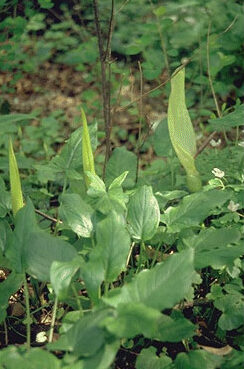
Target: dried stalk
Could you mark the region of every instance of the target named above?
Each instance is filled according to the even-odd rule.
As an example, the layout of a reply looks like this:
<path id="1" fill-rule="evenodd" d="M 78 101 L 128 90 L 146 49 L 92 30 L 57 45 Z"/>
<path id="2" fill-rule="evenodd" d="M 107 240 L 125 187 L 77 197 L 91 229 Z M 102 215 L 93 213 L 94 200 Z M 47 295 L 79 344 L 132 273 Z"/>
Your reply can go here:
<path id="1" fill-rule="evenodd" d="M 111 45 L 112 34 L 114 25 L 114 0 L 111 0 L 111 12 L 107 37 L 106 49 L 104 52 L 104 47 L 102 33 L 100 25 L 100 20 L 98 4 L 98 0 L 93 0 L 93 5 L 95 22 L 98 44 L 100 61 L 101 69 L 102 85 L 103 107 L 103 113 L 105 125 L 106 141 L 106 148 L 104 165 L 103 170 L 103 179 L 105 175 L 106 167 L 107 163 L 110 156 L 111 146 L 111 141 L 110 139 L 112 127 L 111 114 L 111 105 L 110 101 L 111 93 Z"/>

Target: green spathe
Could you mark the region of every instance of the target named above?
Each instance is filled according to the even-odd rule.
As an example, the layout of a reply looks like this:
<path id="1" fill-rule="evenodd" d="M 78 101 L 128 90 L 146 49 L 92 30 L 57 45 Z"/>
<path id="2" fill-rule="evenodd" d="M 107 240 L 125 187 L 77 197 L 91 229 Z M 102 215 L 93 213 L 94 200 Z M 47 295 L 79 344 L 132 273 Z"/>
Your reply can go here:
<path id="1" fill-rule="evenodd" d="M 18 167 L 16 159 L 14 152 L 12 142 L 10 138 L 9 140 L 9 172 L 10 178 L 11 196 L 12 208 L 14 216 L 15 216 L 19 209 L 21 209 L 24 205 L 20 179 Z"/>
<path id="2" fill-rule="evenodd" d="M 185 68 L 181 69 L 177 69 L 173 75 L 171 82 L 171 91 L 169 99 L 168 112 L 168 125 L 171 142 L 177 155 L 187 174 L 187 186 L 191 192 L 195 192 L 201 190 L 201 180 L 198 172 L 195 166 L 195 162 L 194 157 L 196 153 L 196 142 L 194 130 L 192 124 L 185 102 Z"/>
<path id="3" fill-rule="evenodd" d="M 86 176 L 86 171 L 92 172 L 91 173 L 95 174 L 94 161 L 90 138 L 87 122 L 85 113 L 83 109 L 81 109 L 82 122 L 83 126 L 82 148 L 83 169 L 85 178 L 85 180 L 87 187 L 88 187 L 90 183 L 90 179 Z"/>

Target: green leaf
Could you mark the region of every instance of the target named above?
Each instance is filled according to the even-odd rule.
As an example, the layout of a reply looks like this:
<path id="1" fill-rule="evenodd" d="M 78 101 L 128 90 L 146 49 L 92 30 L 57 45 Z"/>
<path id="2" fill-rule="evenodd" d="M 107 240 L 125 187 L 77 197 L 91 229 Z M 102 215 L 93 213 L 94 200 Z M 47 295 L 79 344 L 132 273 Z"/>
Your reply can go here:
<path id="1" fill-rule="evenodd" d="M 81 109 L 82 120 L 83 126 L 82 149 L 83 169 L 85 180 L 87 187 L 89 186 L 90 182 L 90 180 L 88 176 L 87 178 L 86 171 L 92 172 L 91 173 L 95 174 L 94 159 L 91 145 L 90 136 L 89 132 L 85 113 L 83 109 Z"/>
<path id="2" fill-rule="evenodd" d="M 177 155 L 187 174 L 187 179 L 189 190 L 193 192 L 199 191 L 201 188 L 201 180 L 198 171 L 196 170 L 194 156 L 196 153 L 196 141 L 195 134 L 189 114 L 185 102 L 185 69 L 177 69 L 173 75 L 171 82 L 171 90 L 168 107 L 168 125 L 171 142 Z"/>
<path id="3" fill-rule="evenodd" d="M 166 354 L 161 354 L 160 357 L 156 355 L 156 348 L 154 347 L 150 347 L 142 350 L 137 358 L 136 363 L 136 369 L 172 369 L 172 359 L 165 355 Z"/>
<path id="4" fill-rule="evenodd" d="M 5 319 L 6 315 L 6 310 L 8 306 L 9 299 L 21 286 L 23 282 L 24 278 L 23 274 L 18 274 L 13 271 L 4 281 L 0 283 L 0 307 L 1 305 L 0 314 L 0 323 Z"/>
<path id="5" fill-rule="evenodd" d="M 179 353 L 176 358 L 174 362 L 175 366 L 176 369 L 218 369 L 223 361 L 223 358 L 219 356 L 211 354 L 206 351 L 202 350 L 195 350 L 187 353 Z"/>
<path id="6" fill-rule="evenodd" d="M 113 282 L 118 276 L 125 268 L 126 262 L 130 247 L 130 238 L 125 225 L 123 218 L 115 213 L 113 213 L 98 224 L 97 229 L 96 235 L 97 243 L 96 247 L 100 252 L 100 259 L 103 264 L 105 273 L 104 276 L 104 280 L 107 282 Z"/>
<path id="7" fill-rule="evenodd" d="M 130 238 L 126 228 L 125 222 L 122 217 L 112 211 L 112 214 L 100 222 L 97 227 L 96 237 L 97 241 L 96 247 L 91 252 L 89 255 L 89 261 L 82 266 L 81 275 L 84 281 L 90 298 L 96 303 L 98 302 L 100 286 L 103 281 L 112 283 L 125 268 L 126 262 L 130 247 Z"/>
<path id="8" fill-rule="evenodd" d="M 151 187 L 146 185 L 139 188 L 131 197 L 129 201 L 128 208 L 127 220 L 129 224 L 129 229 L 131 234 L 134 239 L 146 241 L 152 238 L 156 232 L 159 224 L 160 217 L 160 213 L 159 206 L 157 200 L 154 196 Z"/>
<path id="9" fill-rule="evenodd" d="M 157 330 L 157 326 L 159 319 L 161 315 L 159 311 L 150 307 L 144 305 L 144 304 L 136 302 L 130 302 L 128 303 L 123 303 L 119 304 L 116 310 L 116 315 L 113 317 L 109 317 L 105 322 L 106 327 L 111 333 L 120 338 L 131 338 L 141 334 L 148 338 L 155 338 L 155 333 Z"/>
<path id="10" fill-rule="evenodd" d="M 0 127 L 2 131 L 1 125 L 2 126 L 7 125 L 12 124 L 18 122 L 23 122 L 23 121 L 36 119 L 36 116 L 31 114 L 22 114 L 18 113 L 20 114 L 14 114 L 0 115 Z"/>
<path id="11" fill-rule="evenodd" d="M 235 259 L 243 254 L 244 245 L 243 243 L 235 246 L 230 246 L 230 244 L 238 244 L 241 236 L 240 232 L 236 229 L 220 228 L 222 229 L 206 229 L 202 231 L 197 235 L 192 236 L 183 240 L 184 244 L 195 249 L 195 267 L 199 269 L 210 266 L 216 269 L 222 268 L 235 260 Z"/>
<path id="12" fill-rule="evenodd" d="M 168 127 L 167 123 L 167 119 L 163 119 L 157 126 L 157 127 L 153 135 L 153 147 L 157 156 L 169 156 L 170 153 L 172 149 L 172 145 L 170 139 Z"/>
<path id="13" fill-rule="evenodd" d="M 104 183 L 96 174 L 89 172 L 87 172 L 86 175 L 88 176 L 90 181 L 89 186 L 87 193 L 90 197 L 95 198 L 103 197 L 106 192 L 106 188 Z"/>
<path id="14" fill-rule="evenodd" d="M 102 321 L 106 318 L 111 314 L 111 310 L 107 309 L 99 310 L 95 312 L 87 314 L 76 322 L 74 324 L 65 334 L 60 336 L 59 340 L 53 343 L 48 345 L 48 348 L 52 350 L 63 350 L 68 351 L 72 353 L 77 356 L 89 357 L 93 355 L 98 352 L 101 347 L 105 344 L 105 332 L 101 325 Z"/>
<path id="15" fill-rule="evenodd" d="M 10 180 L 11 194 L 12 208 L 14 217 L 17 213 L 24 205 L 22 192 L 20 179 L 18 167 L 13 148 L 11 138 L 9 141 L 9 168 Z"/>
<path id="16" fill-rule="evenodd" d="M 48 352 L 40 348 L 33 348 L 29 351 L 24 352 L 22 347 L 9 346 L 5 349 L 1 350 L 0 355 L 0 362 L 3 366 L 4 369 L 14 369 L 18 366 L 18 369 L 43 369 L 43 363 L 45 363 L 45 369 L 59 369 L 61 362 L 55 356 Z"/>
<path id="17" fill-rule="evenodd" d="M 209 124 L 210 122 L 209 127 L 212 131 L 216 131 L 220 132 L 222 131 L 231 130 L 233 127 L 242 126 L 243 124 L 244 108 L 244 104 L 241 105 L 235 109 L 235 111 L 221 118 L 213 119 L 208 120 Z"/>
<path id="18" fill-rule="evenodd" d="M 74 369 L 95 369 L 93 368 L 100 369 L 109 369 L 113 363 L 120 346 L 120 341 L 118 340 L 111 343 L 107 343 L 94 355 L 90 357 L 80 360 L 80 364 L 83 366 L 81 367 L 80 365 L 75 368 Z M 69 367 L 65 369 L 73 369 L 71 368 Z"/>
<path id="19" fill-rule="evenodd" d="M 167 308 L 171 308 L 187 294 L 193 281 L 195 274 L 193 267 L 193 249 L 188 249 L 176 254 L 169 256 L 165 262 L 159 263 L 153 268 L 149 270 L 144 270 L 135 276 L 131 283 L 128 284 L 109 293 L 108 297 L 103 298 L 105 302 L 115 307 L 116 307 L 121 303 L 140 302 L 148 306 L 161 311 Z"/>
<path id="20" fill-rule="evenodd" d="M 165 212 L 161 217 L 161 221 L 166 224 L 169 232 L 178 232 L 183 229 L 188 228 L 195 226 L 199 226 L 211 213 L 215 208 L 221 206 L 230 198 L 230 194 L 226 191 L 221 191 L 214 189 L 206 192 L 200 192 L 186 196 L 183 199 L 178 206 L 168 208 Z"/>
<path id="21" fill-rule="evenodd" d="M 82 264 L 83 260 L 82 258 L 80 261 L 80 257 L 77 257 L 72 260 L 67 262 L 59 261 L 55 261 L 51 264 L 50 273 L 50 281 L 55 292 L 55 294 L 58 298 L 60 300 L 64 300 L 66 296 L 67 298 L 68 292 L 68 290 L 70 286 L 72 279 L 79 269 Z"/>
<path id="22" fill-rule="evenodd" d="M 50 281 L 50 272 L 51 266 L 54 261 L 65 262 L 70 261 L 77 256 L 77 252 L 75 248 L 70 244 L 56 237 L 54 237 L 41 231 L 30 233 L 27 238 L 26 243 L 23 250 L 23 259 L 26 269 L 27 273 L 41 281 Z"/>
<path id="23" fill-rule="evenodd" d="M 64 223 L 68 225 L 79 237 L 90 237 L 93 230 L 92 217 L 94 212 L 92 208 L 88 204 L 84 202 L 78 194 L 64 194 L 61 198 L 60 216 Z"/>
<path id="24" fill-rule="evenodd" d="M 127 170 L 129 172 L 124 182 L 124 187 L 128 188 L 132 188 L 134 186 L 136 178 L 137 159 L 135 154 L 129 151 L 124 147 L 115 148 L 107 164 L 105 176 L 105 182 L 108 187 L 116 177 L 118 177 Z"/>
<path id="25" fill-rule="evenodd" d="M 111 211 L 115 211 L 118 213 L 124 213 L 126 209 L 126 204 L 128 197 L 123 191 L 121 186 L 126 177 L 125 172 L 118 177 L 114 179 L 114 180 L 109 187 L 106 193 L 106 188 L 104 183 L 97 175 L 87 172 L 87 176 L 88 176 L 90 180 L 90 184 L 87 193 L 92 199 L 91 203 L 94 208 L 104 214 L 107 215 L 111 213 Z"/>
<path id="26" fill-rule="evenodd" d="M 183 317 L 178 317 L 180 318 L 174 319 L 172 318 L 167 315 L 161 314 L 161 316 L 158 322 L 157 329 L 157 333 L 156 338 L 164 342 L 179 342 L 183 340 L 183 339 L 187 339 L 191 337 L 196 334 L 195 331 L 196 327 L 188 320 Z"/>
<path id="27" fill-rule="evenodd" d="M 62 180 L 64 174 L 68 176 L 71 170 L 73 176 L 73 170 L 78 170 L 81 174 L 82 162 L 82 142 L 83 126 L 74 131 L 71 135 L 65 144 L 60 154 L 55 156 L 48 165 L 38 165 L 38 171 L 41 178 L 43 177 L 42 172 L 44 170 L 47 176 L 47 180 L 50 177 L 51 180 L 55 180 L 55 176 L 53 176 L 53 171 L 57 178 L 58 174 Z M 97 124 L 89 125 L 89 134 L 90 134 L 92 150 L 94 151 L 97 146 Z"/>
<path id="28" fill-rule="evenodd" d="M 10 235 L 6 245 L 6 250 L 5 254 L 10 262 L 12 267 L 16 272 L 21 273 L 25 272 L 25 267 L 23 257 L 23 250 L 27 242 L 30 232 L 37 231 L 38 229 L 34 208 L 32 203 L 30 199 L 27 199 L 27 203 L 24 207 L 20 209 L 16 215 L 15 220 L 15 227 L 14 231 Z"/>

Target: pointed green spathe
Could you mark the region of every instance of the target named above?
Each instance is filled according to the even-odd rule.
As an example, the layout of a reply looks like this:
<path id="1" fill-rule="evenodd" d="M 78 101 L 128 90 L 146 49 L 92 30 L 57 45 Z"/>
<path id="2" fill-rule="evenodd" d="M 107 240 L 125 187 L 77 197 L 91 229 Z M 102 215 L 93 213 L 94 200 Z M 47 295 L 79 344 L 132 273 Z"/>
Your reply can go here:
<path id="1" fill-rule="evenodd" d="M 85 110 L 81 109 L 82 122 L 83 126 L 82 147 L 82 148 L 83 170 L 86 184 L 88 188 L 90 183 L 90 179 L 88 177 L 85 173 L 88 172 L 95 174 L 94 161 L 90 138 L 87 122 L 86 116 L 84 111 Z"/>
<path id="2" fill-rule="evenodd" d="M 14 216 L 15 216 L 19 209 L 21 209 L 24 205 L 20 179 L 18 167 L 14 152 L 12 142 L 10 138 L 9 141 L 9 166 L 10 182 L 11 196 L 12 208 Z"/>
<path id="3" fill-rule="evenodd" d="M 171 91 L 169 99 L 168 112 L 168 125 L 171 142 L 177 155 L 187 174 L 187 186 L 191 192 L 199 191 L 201 188 L 201 178 L 195 166 L 194 156 L 196 153 L 196 141 L 195 134 L 189 114 L 185 102 L 185 69 L 177 69 L 173 75 L 171 82 Z"/>

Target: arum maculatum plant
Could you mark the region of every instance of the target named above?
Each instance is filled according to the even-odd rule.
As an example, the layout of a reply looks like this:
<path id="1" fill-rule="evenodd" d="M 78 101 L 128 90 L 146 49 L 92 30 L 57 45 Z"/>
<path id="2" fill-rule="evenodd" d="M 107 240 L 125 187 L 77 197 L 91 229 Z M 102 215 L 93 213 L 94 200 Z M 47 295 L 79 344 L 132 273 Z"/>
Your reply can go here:
<path id="1" fill-rule="evenodd" d="M 176 69 L 171 80 L 171 90 L 168 107 L 168 125 L 171 142 L 178 157 L 187 174 L 187 184 L 188 188 L 191 192 L 195 192 L 201 190 L 201 178 L 195 166 L 195 162 L 194 157 L 196 153 L 196 141 L 194 129 L 185 103 L 185 69 Z"/>
<path id="2" fill-rule="evenodd" d="M 94 159 L 91 144 L 90 138 L 87 121 L 85 113 L 83 109 L 81 109 L 82 122 L 83 126 L 82 147 L 82 151 L 83 169 L 85 182 L 87 187 L 89 187 L 90 183 L 90 179 L 89 178 L 86 174 L 86 172 L 91 172 L 92 174 L 96 174 L 95 172 L 94 163 Z"/>
<path id="3" fill-rule="evenodd" d="M 9 139 L 9 171 L 10 179 L 11 199 L 13 215 L 15 216 L 17 213 L 24 205 L 22 192 L 20 179 L 18 167 L 16 159 L 13 148 L 12 141 L 13 140 Z"/>

